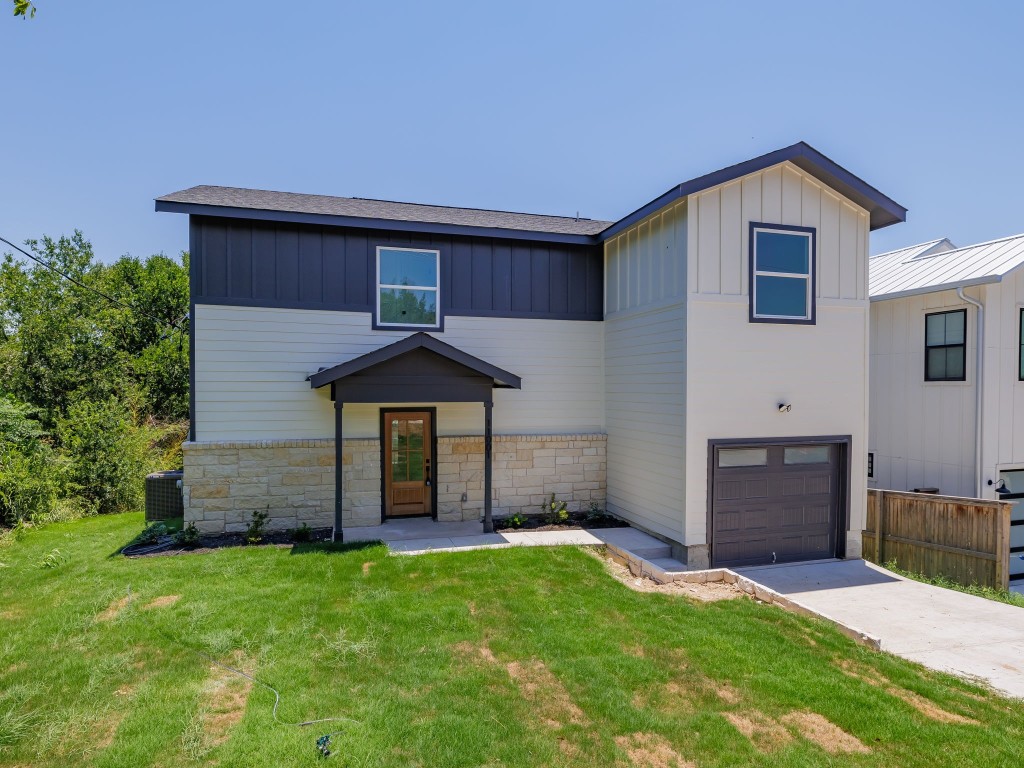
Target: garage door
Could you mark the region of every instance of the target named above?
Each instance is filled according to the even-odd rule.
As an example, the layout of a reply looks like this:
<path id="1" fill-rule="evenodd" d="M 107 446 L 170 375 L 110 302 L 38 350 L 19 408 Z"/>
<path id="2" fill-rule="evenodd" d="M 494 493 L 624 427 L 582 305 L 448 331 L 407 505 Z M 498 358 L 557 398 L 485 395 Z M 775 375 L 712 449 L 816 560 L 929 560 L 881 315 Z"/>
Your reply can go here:
<path id="1" fill-rule="evenodd" d="M 758 565 L 835 557 L 839 512 L 839 470 L 841 446 L 836 444 L 734 445 L 712 446 L 712 477 L 711 546 L 712 564 L 718 566 Z"/>

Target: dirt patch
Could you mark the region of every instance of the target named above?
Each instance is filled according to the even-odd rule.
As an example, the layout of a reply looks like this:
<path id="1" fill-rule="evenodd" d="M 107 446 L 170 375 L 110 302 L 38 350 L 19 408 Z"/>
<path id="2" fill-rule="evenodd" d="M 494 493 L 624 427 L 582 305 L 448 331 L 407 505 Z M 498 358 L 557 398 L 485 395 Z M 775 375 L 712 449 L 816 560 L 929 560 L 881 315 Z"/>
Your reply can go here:
<path id="1" fill-rule="evenodd" d="M 950 724 L 962 724 L 979 725 L 978 721 L 962 715 L 944 710 L 933 702 L 917 693 L 898 687 L 876 670 L 845 660 L 840 660 L 838 665 L 845 674 L 875 687 L 880 688 L 890 695 L 900 699 L 925 716 L 938 722 Z"/>
<path id="2" fill-rule="evenodd" d="M 95 739 L 94 743 L 97 749 L 104 750 L 111 746 L 114 740 L 117 731 L 124 717 L 124 712 L 111 712 L 106 715 L 95 724 L 94 735 Z"/>
<path id="3" fill-rule="evenodd" d="M 626 753 L 629 763 L 625 764 L 620 761 L 618 765 L 628 765 L 634 768 L 695 768 L 694 764 L 684 759 L 671 745 L 664 737 L 656 734 L 639 732 L 630 735 L 617 737 L 615 741 L 617 746 Z"/>
<path id="4" fill-rule="evenodd" d="M 0 620 L 9 621 L 15 620 L 21 617 L 23 611 L 16 609 L 5 609 L 0 611 Z"/>
<path id="5" fill-rule="evenodd" d="M 722 702 L 729 705 L 737 705 L 742 699 L 742 695 L 731 684 L 724 682 L 713 682 L 709 682 L 715 693 Z"/>
<path id="6" fill-rule="evenodd" d="M 468 660 L 477 660 L 492 664 L 499 663 L 490 648 L 485 644 L 475 645 L 467 641 L 463 641 L 452 647 L 458 655 Z"/>
<path id="7" fill-rule="evenodd" d="M 252 685 L 251 681 L 217 665 L 211 663 L 209 677 L 204 685 L 201 709 L 201 716 L 204 746 L 208 750 L 223 744 L 229 738 L 231 729 L 243 718 Z M 239 656 L 231 661 L 231 665 L 251 674 L 254 666 L 251 660 Z"/>
<path id="8" fill-rule="evenodd" d="M 468 604 L 468 610 L 471 615 L 475 616 L 477 613 L 477 609 L 475 604 L 472 600 Z"/>
<path id="9" fill-rule="evenodd" d="M 362 564 L 362 574 L 364 577 L 369 575 L 371 569 L 376 563 L 372 561 L 367 561 Z"/>
<path id="10" fill-rule="evenodd" d="M 575 704 L 558 678 L 540 660 L 533 659 L 523 662 L 515 661 L 506 665 L 506 670 L 525 699 L 535 706 L 537 713 L 544 722 L 553 727 L 560 727 L 567 723 L 583 725 L 587 724 L 587 718 L 579 707 Z"/>
<path id="11" fill-rule="evenodd" d="M 164 595 L 156 598 L 144 606 L 145 609 L 148 609 L 164 607 L 172 605 L 179 601 L 181 597 L 180 595 Z"/>
<path id="12" fill-rule="evenodd" d="M 107 608 L 97 615 L 97 620 L 102 621 L 111 621 L 129 604 L 131 597 L 126 595 L 125 597 L 112 601 Z"/>
<path id="13" fill-rule="evenodd" d="M 792 740 L 790 733 L 785 727 L 758 711 L 728 712 L 722 715 L 761 752 L 773 752 Z"/>
<path id="14" fill-rule="evenodd" d="M 858 739 L 831 722 L 820 714 L 803 711 L 794 711 L 780 718 L 781 722 L 794 728 L 806 739 L 813 742 L 830 754 L 858 753 L 865 754 L 870 753 L 870 749 Z"/>
<path id="15" fill-rule="evenodd" d="M 626 654 L 638 658 L 646 658 L 646 651 L 643 646 L 637 645 L 632 645 L 630 646 L 623 646 L 622 651 Z"/>
<path id="16" fill-rule="evenodd" d="M 638 577 L 631 573 L 628 567 L 612 560 L 593 551 L 594 556 L 600 558 L 609 572 L 614 578 L 635 591 L 641 592 L 680 595 L 702 602 L 713 602 L 738 598 L 747 595 L 735 585 L 722 582 L 693 583 L 681 582 L 673 582 L 666 584 L 661 584 L 647 577 Z"/>

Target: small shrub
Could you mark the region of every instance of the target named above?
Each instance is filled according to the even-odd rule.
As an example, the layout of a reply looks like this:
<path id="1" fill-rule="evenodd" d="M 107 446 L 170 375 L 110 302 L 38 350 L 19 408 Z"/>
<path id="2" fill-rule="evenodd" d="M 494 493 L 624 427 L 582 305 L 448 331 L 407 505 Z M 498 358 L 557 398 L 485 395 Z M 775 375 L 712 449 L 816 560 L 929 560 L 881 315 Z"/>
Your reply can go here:
<path id="1" fill-rule="evenodd" d="M 133 543 L 138 544 L 155 544 L 163 537 L 169 535 L 169 530 L 163 522 L 155 522 L 146 527 L 136 538 Z"/>
<path id="2" fill-rule="evenodd" d="M 176 540 L 179 545 L 186 547 L 194 547 L 199 543 L 200 537 L 200 533 L 194 522 L 189 522 L 183 529 L 176 534 Z"/>
<path id="3" fill-rule="evenodd" d="M 258 510 L 252 512 L 252 519 L 245 533 L 246 542 L 249 544 L 257 544 L 262 541 L 269 516 L 267 512 Z"/>
<path id="4" fill-rule="evenodd" d="M 552 493 L 550 500 L 544 511 L 546 522 L 553 525 L 566 522 L 569 518 L 569 514 L 567 510 L 567 503 L 564 501 L 557 501 L 554 493 Z"/>
<path id="5" fill-rule="evenodd" d="M 59 567 L 67 562 L 68 558 L 56 548 L 54 548 L 41 559 L 38 564 L 40 568 L 49 569 L 54 569 Z"/>
<path id="6" fill-rule="evenodd" d="M 312 530 L 305 522 L 298 528 L 294 529 L 291 533 L 291 537 L 294 542 L 308 542 L 312 540 Z"/>
<path id="7" fill-rule="evenodd" d="M 23 520 L 42 521 L 50 514 L 59 496 L 64 492 L 67 482 L 68 463 L 52 447 L 47 434 L 33 417 L 36 413 L 32 407 L 8 397 L 0 397 L 0 522 L 11 526 Z"/>
<path id="8" fill-rule="evenodd" d="M 525 515 L 520 512 L 518 512 L 504 519 L 509 528 L 520 528 L 526 523 L 527 519 Z"/>

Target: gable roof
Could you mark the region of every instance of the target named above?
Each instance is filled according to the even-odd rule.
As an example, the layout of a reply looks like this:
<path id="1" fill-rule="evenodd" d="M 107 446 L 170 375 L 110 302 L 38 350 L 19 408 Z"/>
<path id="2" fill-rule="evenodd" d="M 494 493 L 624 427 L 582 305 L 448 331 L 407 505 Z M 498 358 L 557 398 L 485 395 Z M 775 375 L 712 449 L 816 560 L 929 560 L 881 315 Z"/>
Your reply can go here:
<path id="1" fill-rule="evenodd" d="M 417 332 L 396 342 L 341 364 L 311 374 L 307 379 L 313 388 L 319 388 L 417 350 L 424 349 L 471 370 L 483 377 L 493 379 L 495 388 L 521 389 L 521 378 L 441 341 L 423 332 Z"/>
<path id="2" fill-rule="evenodd" d="M 607 228 L 612 222 L 580 218 L 356 198 L 201 185 L 156 198 L 156 210 L 207 215 L 341 225 L 378 229 L 383 228 L 453 234 L 482 234 L 486 236 L 521 237 L 527 236 L 531 239 L 553 239 L 593 243 L 593 236 Z"/>
<path id="3" fill-rule="evenodd" d="M 952 250 L 924 251 L 915 255 L 906 255 L 929 244 L 922 244 L 879 255 L 869 260 L 869 295 L 872 301 L 885 300 L 982 284 L 1001 282 L 1003 277 L 1024 264 L 1024 233 Z M 943 241 L 930 241 L 934 245 Z"/>
<path id="4" fill-rule="evenodd" d="M 870 256 L 871 259 L 902 260 L 911 259 L 946 251 L 955 250 L 957 247 L 947 237 L 934 240 Z"/>
<path id="5" fill-rule="evenodd" d="M 905 221 L 907 210 L 803 141 L 790 146 L 732 166 L 683 182 L 622 219 L 601 233 L 600 240 L 606 240 L 676 200 L 788 161 L 846 197 L 870 213 L 870 229 L 874 230 Z"/>

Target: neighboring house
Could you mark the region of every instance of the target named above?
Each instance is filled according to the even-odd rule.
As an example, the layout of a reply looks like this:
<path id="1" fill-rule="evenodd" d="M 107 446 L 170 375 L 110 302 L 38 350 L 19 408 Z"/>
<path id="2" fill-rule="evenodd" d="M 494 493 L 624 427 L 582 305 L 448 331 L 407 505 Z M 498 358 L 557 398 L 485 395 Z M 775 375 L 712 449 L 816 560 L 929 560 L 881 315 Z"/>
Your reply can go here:
<path id="1" fill-rule="evenodd" d="M 945 238 L 870 258 L 871 328 L 871 384 L 869 485 L 891 490 L 933 489 L 947 495 L 1024 500 L 1024 268 L 1024 234 L 957 249 Z M 1017 502 L 1012 512 L 1011 553 L 1024 553 L 1024 504 Z M 1024 560 L 1011 557 L 1011 581 L 1024 581 Z M 1008 493 L 996 494 L 1002 480 Z"/>
<path id="2" fill-rule="evenodd" d="M 671 542 L 689 565 L 758 563 L 859 554 L 865 509 L 868 415 L 868 232 L 904 220 L 905 209 L 802 142 L 679 185 L 617 222 L 215 187 L 197 187 L 157 199 L 156 208 L 190 215 L 193 433 L 185 448 L 185 516 L 206 531 L 241 530 L 254 510 L 268 510 L 273 526 L 366 526 L 412 514 L 440 520 L 471 520 L 540 509 L 552 494 L 579 509 L 595 504 Z"/>

